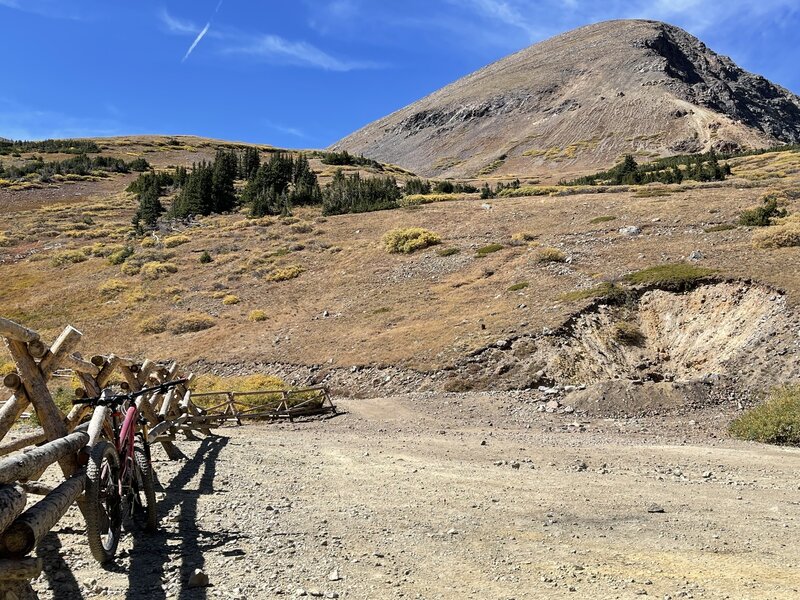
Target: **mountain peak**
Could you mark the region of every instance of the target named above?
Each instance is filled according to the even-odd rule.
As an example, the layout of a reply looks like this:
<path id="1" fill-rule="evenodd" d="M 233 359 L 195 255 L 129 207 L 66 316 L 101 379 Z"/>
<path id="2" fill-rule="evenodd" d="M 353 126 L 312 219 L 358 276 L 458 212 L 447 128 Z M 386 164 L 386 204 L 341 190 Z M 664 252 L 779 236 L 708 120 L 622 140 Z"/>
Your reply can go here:
<path id="1" fill-rule="evenodd" d="M 530 46 L 461 79 L 341 140 L 334 147 L 364 154 L 378 160 L 395 163 L 427 176 L 485 177 L 491 175 L 545 175 L 557 170 L 563 175 L 609 165 L 628 152 L 645 158 L 714 149 L 722 151 L 800 142 L 800 98 L 763 78 L 741 69 L 730 58 L 716 54 L 701 41 L 677 26 L 650 20 L 614 20 L 585 26 Z"/>

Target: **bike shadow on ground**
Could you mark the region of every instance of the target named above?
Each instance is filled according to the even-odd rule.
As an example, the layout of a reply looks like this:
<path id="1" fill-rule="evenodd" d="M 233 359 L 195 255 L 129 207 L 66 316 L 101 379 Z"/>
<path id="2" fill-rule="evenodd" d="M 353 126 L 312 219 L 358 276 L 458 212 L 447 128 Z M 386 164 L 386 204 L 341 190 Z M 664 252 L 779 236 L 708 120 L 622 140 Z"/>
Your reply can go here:
<path id="1" fill-rule="evenodd" d="M 227 543 L 235 537 L 219 531 L 204 531 L 199 528 L 197 522 L 198 503 L 201 496 L 214 493 L 214 482 L 218 457 L 230 440 L 226 437 L 212 435 L 201 440 L 192 458 L 188 459 L 177 474 L 164 488 L 165 496 L 158 504 L 158 511 L 161 527 L 155 534 L 135 534 L 130 554 L 129 579 L 126 600 L 164 600 L 168 597 L 184 600 L 205 600 L 212 588 L 203 587 L 188 589 L 188 578 L 195 569 L 202 569 L 205 563 L 204 552 Z M 167 531 L 163 524 L 168 516 L 179 524 L 177 531 Z"/>

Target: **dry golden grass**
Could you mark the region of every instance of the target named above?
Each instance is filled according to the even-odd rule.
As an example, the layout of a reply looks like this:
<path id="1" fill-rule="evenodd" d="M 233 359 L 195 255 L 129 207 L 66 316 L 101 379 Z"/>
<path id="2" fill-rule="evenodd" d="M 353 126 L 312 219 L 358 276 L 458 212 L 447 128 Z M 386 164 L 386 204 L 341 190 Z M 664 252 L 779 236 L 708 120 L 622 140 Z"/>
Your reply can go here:
<path id="1" fill-rule="evenodd" d="M 786 222 L 786 223 L 768 227 L 755 232 L 753 236 L 753 243 L 755 247 L 765 249 L 770 249 L 794 247 L 800 246 L 800 222 Z"/>
<path id="2" fill-rule="evenodd" d="M 536 256 L 537 261 L 541 263 L 560 263 L 566 261 L 566 256 L 563 251 L 555 248 L 543 248 L 537 251 Z"/>
<path id="3" fill-rule="evenodd" d="M 238 304 L 240 302 L 240 298 L 238 296 L 231 294 L 230 294 L 223 297 L 223 305 L 229 306 Z"/>
<path id="4" fill-rule="evenodd" d="M 179 246 L 190 242 L 191 240 L 188 236 L 184 235 L 175 235 L 164 238 L 163 242 L 164 248 L 174 248 Z"/>
<path id="5" fill-rule="evenodd" d="M 305 270 L 302 266 L 294 265 L 277 269 L 269 274 L 266 279 L 273 282 L 280 282 L 292 280 L 300 276 Z"/>
<path id="6" fill-rule="evenodd" d="M 410 228 L 400 228 L 389 231 L 383 236 L 383 242 L 384 246 L 389 253 L 402 253 L 409 254 L 441 243 L 441 238 L 438 234 L 419 227 L 412 227 Z"/>
<path id="7" fill-rule="evenodd" d="M 263 310 L 258 309 L 251 311 L 248 315 L 248 320 L 254 322 L 263 322 L 268 320 L 268 314 Z"/>
<path id="8" fill-rule="evenodd" d="M 153 280 L 168 276 L 178 271 L 177 266 L 171 263 L 167 263 L 155 261 L 144 263 L 141 267 L 140 273 L 143 279 Z"/>

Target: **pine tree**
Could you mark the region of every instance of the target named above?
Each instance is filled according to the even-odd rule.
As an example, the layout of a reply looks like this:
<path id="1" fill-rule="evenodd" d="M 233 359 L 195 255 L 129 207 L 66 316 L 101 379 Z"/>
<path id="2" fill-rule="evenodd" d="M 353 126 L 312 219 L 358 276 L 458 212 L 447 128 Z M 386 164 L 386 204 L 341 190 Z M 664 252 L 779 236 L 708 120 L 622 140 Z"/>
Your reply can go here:
<path id="1" fill-rule="evenodd" d="M 212 212 L 220 213 L 229 212 L 235 208 L 237 201 L 234 184 L 237 173 L 237 156 L 233 151 L 218 150 L 213 164 L 212 179 Z"/>

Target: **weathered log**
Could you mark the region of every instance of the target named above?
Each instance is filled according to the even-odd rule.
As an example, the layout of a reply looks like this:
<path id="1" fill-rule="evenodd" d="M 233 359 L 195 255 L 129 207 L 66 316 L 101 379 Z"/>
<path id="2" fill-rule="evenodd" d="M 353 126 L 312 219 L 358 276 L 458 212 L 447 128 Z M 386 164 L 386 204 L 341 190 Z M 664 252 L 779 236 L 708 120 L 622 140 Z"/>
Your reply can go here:
<path id="1" fill-rule="evenodd" d="M 32 474 L 71 454 L 75 454 L 84 447 L 89 439 L 89 435 L 83 432 L 74 432 L 64 437 L 54 440 L 27 452 L 6 457 L 0 460 L 0 484 L 6 484 L 20 480 L 29 479 Z"/>
<path id="2" fill-rule="evenodd" d="M 67 326 L 53 344 L 48 352 L 42 359 L 39 366 L 43 374 L 46 378 L 50 376 L 52 372 L 59 368 L 60 362 L 63 357 L 70 354 L 80 341 L 82 337 L 82 333 L 71 326 Z"/>
<path id="3" fill-rule="evenodd" d="M 65 481 L 50 493 L 19 516 L 4 532 L 0 538 L 0 554 L 4 557 L 18 558 L 27 555 L 62 517 L 72 503 L 76 501 L 84 490 L 86 477 L 84 473 L 78 473 Z"/>
<path id="4" fill-rule="evenodd" d="M 38 496 L 45 496 L 52 492 L 55 488 L 55 486 L 37 481 L 29 481 L 25 482 L 20 482 L 19 486 L 27 493 Z"/>
<path id="5" fill-rule="evenodd" d="M 0 581 L 29 581 L 35 579 L 40 575 L 43 568 L 43 562 L 41 558 L 35 558 L 29 557 L 19 560 L 14 560 L 0 559 Z"/>
<path id="6" fill-rule="evenodd" d="M 67 429 L 64 420 L 64 416 L 54 402 L 48 388 L 42 371 L 28 352 L 25 344 L 15 340 L 8 340 L 7 345 L 21 377 L 27 395 L 34 407 L 43 429 L 49 440 L 55 440 L 67 436 Z M 64 455 L 59 462 L 64 475 L 70 476 L 78 469 L 75 455 Z"/>
<path id="7" fill-rule="evenodd" d="M 34 358 L 39 359 L 43 358 L 45 356 L 49 349 L 45 343 L 40 339 L 28 343 L 28 349 L 30 353 Z"/>
<path id="8" fill-rule="evenodd" d="M 65 423 L 68 431 L 73 431 L 91 409 L 91 406 L 87 404 L 81 404 L 79 405 L 75 405 L 65 419 Z"/>
<path id="9" fill-rule="evenodd" d="M 146 359 L 139 368 L 138 372 L 136 372 L 137 379 L 140 385 L 140 389 L 144 386 L 153 370 L 158 368 L 158 365 L 152 361 Z"/>
<path id="10" fill-rule="evenodd" d="M 19 486 L 9 485 L 0 486 L 0 532 L 4 531 L 22 512 L 25 509 L 27 497 L 25 490 Z"/>
<path id="11" fill-rule="evenodd" d="M 18 341 L 24 343 L 32 342 L 39 339 L 39 334 L 34 331 L 27 328 L 14 322 L 0 317 L 0 335 L 9 339 Z"/>
<path id="12" fill-rule="evenodd" d="M 14 391 L 18 390 L 22 386 L 22 382 L 20 377 L 16 372 L 12 372 L 5 375 L 3 379 L 3 385 L 8 388 Z"/>
<path id="13" fill-rule="evenodd" d="M 0 407 L 0 440 L 4 437 L 21 416 L 29 404 L 28 397 L 23 386 Z"/>
<path id="14" fill-rule="evenodd" d="M 84 360 L 72 354 L 67 354 L 61 358 L 60 362 L 62 367 L 71 369 L 76 372 L 88 374 L 94 377 L 98 375 L 100 371 L 100 368 L 90 362 Z"/>
<path id="15" fill-rule="evenodd" d="M 101 389 L 105 387 L 113 375 L 113 374 L 120 362 L 120 358 L 112 354 L 111 354 L 105 362 L 96 378 L 97 384 Z"/>
<path id="16" fill-rule="evenodd" d="M 0 456 L 3 456 L 30 446 L 36 445 L 46 441 L 46 436 L 42 430 L 38 430 L 37 432 L 30 434 L 0 447 Z"/>
<path id="17" fill-rule="evenodd" d="M 82 384 L 86 392 L 88 397 L 96 397 L 100 395 L 102 391 L 93 376 L 87 373 L 76 371 L 75 376 Z"/>

